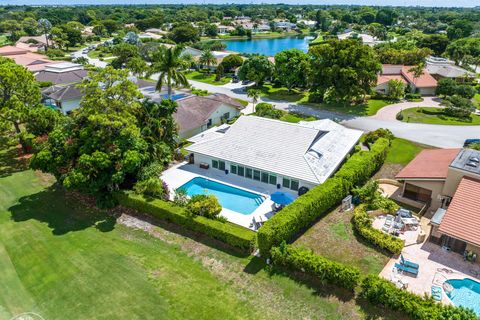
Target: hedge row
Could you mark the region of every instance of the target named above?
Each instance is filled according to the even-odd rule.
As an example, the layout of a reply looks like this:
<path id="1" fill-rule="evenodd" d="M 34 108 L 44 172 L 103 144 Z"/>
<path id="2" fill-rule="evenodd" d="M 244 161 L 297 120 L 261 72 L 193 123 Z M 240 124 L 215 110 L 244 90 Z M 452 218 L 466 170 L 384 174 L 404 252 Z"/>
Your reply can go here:
<path id="1" fill-rule="evenodd" d="M 147 201 L 143 196 L 132 193 L 120 192 L 115 195 L 120 205 L 137 210 L 138 211 L 185 227 L 193 231 L 199 232 L 238 248 L 247 251 L 251 250 L 253 246 L 256 232 L 229 222 L 225 222 L 218 220 L 211 219 L 201 216 L 192 216 L 183 208 L 169 202 L 157 199 Z"/>
<path id="2" fill-rule="evenodd" d="M 416 320 L 456 320 L 479 320 L 474 312 L 470 310 L 437 303 L 431 298 L 423 297 L 399 288 L 392 283 L 375 275 L 369 275 L 363 279 L 361 286 L 361 295 L 371 303 L 375 305 L 382 305 L 394 310 L 403 312 Z"/>
<path id="3" fill-rule="evenodd" d="M 360 204 L 354 211 L 352 222 L 355 229 L 359 234 L 369 242 L 374 245 L 380 248 L 388 251 L 394 254 L 400 254 L 405 244 L 405 241 L 391 235 L 385 233 L 372 227 L 372 221 L 370 216 L 366 211 L 364 206 Z"/>
<path id="4" fill-rule="evenodd" d="M 315 187 L 305 194 L 297 198 L 294 202 L 283 209 L 267 221 L 259 230 L 257 234 L 258 247 L 263 255 L 268 255 L 272 246 L 277 246 L 283 241 L 289 241 L 297 234 L 317 219 L 328 212 L 332 207 L 339 204 L 344 197 L 347 196 L 353 186 L 366 182 L 377 169 L 382 165 L 388 151 L 389 144 L 389 140 L 380 137 L 371 147 L 370 151 L 360 151 L 351 156 L 334 176 L 326 181 L 326 182 Z"/>
<path id="5" fill-rule="evenodd" d="M 329 283 L 343 287 L 350 290 L 354 290 L 358 285 L 360 281 L 360 272 L 358 268 L 346 266 L 342 264 L 325 258 L 315 254 L 310 250 L 303 248 L 289 246 L 284 243 L 279 247 L 273 247 L 271 251 L 271 258 L 274 265 L 281 266 L 298 271 L 301 270 L 310 275 L 315 276 Z"/>

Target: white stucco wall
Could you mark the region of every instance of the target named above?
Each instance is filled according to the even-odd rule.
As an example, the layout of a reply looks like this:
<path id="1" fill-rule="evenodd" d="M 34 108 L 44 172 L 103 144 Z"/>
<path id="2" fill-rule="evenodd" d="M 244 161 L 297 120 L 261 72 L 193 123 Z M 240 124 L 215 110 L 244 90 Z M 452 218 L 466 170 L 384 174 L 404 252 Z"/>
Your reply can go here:
<path id="1" fill-rule="evenodd" d="M 80 105 L 80 99 L 75 99 L 71 100 L 66 100 L 61 102 L 61 109 L 64 114 L 65 114 L 68 112 L 78 108 Z"/>

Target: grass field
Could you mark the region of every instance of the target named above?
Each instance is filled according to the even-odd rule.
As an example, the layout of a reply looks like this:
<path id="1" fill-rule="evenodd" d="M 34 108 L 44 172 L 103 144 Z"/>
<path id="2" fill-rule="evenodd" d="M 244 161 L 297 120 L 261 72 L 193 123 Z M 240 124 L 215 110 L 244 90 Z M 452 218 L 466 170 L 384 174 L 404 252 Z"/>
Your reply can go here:
<path id="1" fill-rule="evenodd" d="M 261 259 L 239 255 L 217 242 L 162 222 L 147 231 L 133 229 L 117 222 L 103 211 L 90 208 L 55 186 L 49 177 L 23 168 L 22 164 L 13 159 L 17 150 L 9 149 L 0 153 L 0 276 L 0 319 L 6 319 L 23 312 L 35 312 L 48 320 L 67 319 L 191 319 L 404 319 L 401 315 L 370 307 L 350 294 L 309 279 L 293 279 L 280 272 L 270 272 Z"/>
<path id="2" fill-rule="evenodd" d="M 351 222 L 352 212 L 340 212 L 337 208 L 319 221 L 295 242 L 295 245 L 304 246 L 311 249 L 316 253 L 332 260 L 357 267 L 364 273 L 377 274 L 381 271 L 390 258 L 390 256 L 378 251 L 367 244 L 355 234 Z"/>
<path id="3" fill-rule="evenodd" d="M 219 81 L 215 81 L 216 76 L 215 73 L 208 74 L 204 72 L 194 71 L 186 74 L 187 79 L 206 83 L 214 85 L 223 85 L 229 83 L 232 79 L 228 77 L 224 77 Z"/>
<path id="4" fill-rule="evenodd" d="M 477 95 L 476 93 L 473 99 L 475 104 L 476 104 L 477 108 L 480 108 L 480 94 L 477 93 Z"/>
<path id="5" fill-rule="evenodd" d="M 392 103 L 386 100 L 376 99 L 369 99 L 366 104 L 350 105 L 335 103 L 325 104 L 327 103 L 313 103 L 307 102 L 304 104 L 320 109 L 349 115 L 356 116 L 372 116 L 376 114 L 380 109 Z"/>
<path id="6" fill-rule="evenodd" d="M 442 125 L 480 125 L 480 116 L 472 114 L 468 119 L 462 119 L 445 115 L 442 109 L 430 107 L 421 107 L 408 109 L 402 111 L 403 115 L 403 120 L 401 120 L 405 122 L 416 123 L 435 124 Z"/>
<path id="7" fill-rule="evenodd" d="M 399 138 L 395 138 L 392 142 L 387 157 L 385 161 L 386 164 L 398 164 L 405 165 L 409 163 L 416 155 L 424 149 L 428 147 L 423 145 L 412 142 L 411 141 Z"/>

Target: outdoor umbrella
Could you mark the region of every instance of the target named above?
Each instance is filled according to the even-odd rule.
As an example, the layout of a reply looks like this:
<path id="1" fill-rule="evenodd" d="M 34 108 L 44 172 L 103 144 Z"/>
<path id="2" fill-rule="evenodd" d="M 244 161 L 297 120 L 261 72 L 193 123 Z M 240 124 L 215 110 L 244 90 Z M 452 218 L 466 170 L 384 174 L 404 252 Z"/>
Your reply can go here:
<path id="1" fill-rule="evenodd" d="M 274 203 L 282 205 L 287 205 L 293 202 L 295 199 L 293 195 L 283 192 L 276 192 L 270 195 L 271 199 Z"/>

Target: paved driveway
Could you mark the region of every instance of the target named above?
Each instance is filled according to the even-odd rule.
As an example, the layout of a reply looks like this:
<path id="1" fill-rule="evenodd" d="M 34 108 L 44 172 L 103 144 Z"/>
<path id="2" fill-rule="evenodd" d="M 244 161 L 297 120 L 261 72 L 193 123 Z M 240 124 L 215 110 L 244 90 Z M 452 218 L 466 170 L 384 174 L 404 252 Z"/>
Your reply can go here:
<path id="1" fill-rule="evenodd" d="M 400 111 L 411 108 L 422 107 L 429 107 L 444 108 L 440 105 L 441 99 L 434 97 L 425 97 L 422 102 L 402 102 L 386 106 L 381 109 L 373 116 L 371 118 L 383 120 L 389 120 L 396 121 L 396 116 Z"/>

